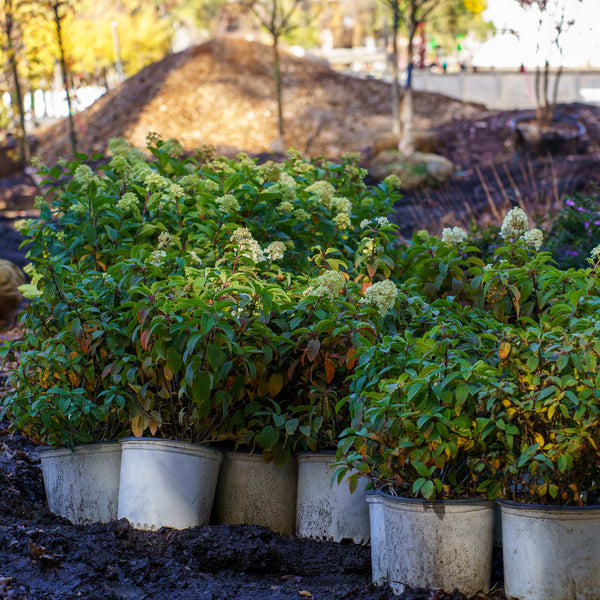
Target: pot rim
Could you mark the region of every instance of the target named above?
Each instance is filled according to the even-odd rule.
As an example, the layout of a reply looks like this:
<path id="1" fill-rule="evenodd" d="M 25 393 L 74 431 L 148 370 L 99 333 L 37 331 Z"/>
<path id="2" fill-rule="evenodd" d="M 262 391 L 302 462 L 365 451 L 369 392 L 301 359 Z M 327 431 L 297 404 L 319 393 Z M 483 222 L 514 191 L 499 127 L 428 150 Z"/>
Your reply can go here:
<path id="1" fill-rule="evenodd" d="M 530 503 L 515 501 L 507 499 L 497 498 L 496 502 L 502 507 L 521 509 L 525 510 L 542 511 L 551 512 L 549 511 L 572 512 L 600 511 L 600 504 L 578 506 L 546 505 Z"/>
<path id="2" fill-rule="evenodd" d="M 101 446 L 109 446 L 111 447 L 106 449 L 112 449 L 120 446 L 120 440 L 97 440 L 89 442 L 74 445 L 73 448 L 64 445 L 54 446 L 46 445 L 42 446 L 36 450 L 38 453 L 49 454 L 53 452 L 60 453 L 68 452 L 73 455 L 76 451 L 80 451 L 84 452 L 88 450 L 92 450 L 95 446 L 96 450 Z"/>
<path id="3" fill-rule="evenodd" d="M 570 124 L 577 128 L 577 131 L 567 134 L 561 135 L 561 139 L 574 139 L 583 136 L 587 130 L 586 125 L 574 118 L 565 115 L 555 114 L 552 119 L 553 122 L 561 122 Z M 517 130 L 519 122 L 531 120 L 536 120 L 536 115 L 533 111 L 512 117 L 508 122 L 508 126 L 513 130 Z"/>
<path id="4" fill-rule="evenodd" d="M 211 455 L 215 458 L 222 459 L 224 455 L 222 451 L 204 444 L 197 444 L 181 440 L 161 438 L 145 437 L 125 437 L 118 440 L 122 448 L 126 444 L 138 445 L 136 444 L 148 444 L 157 447 L 151 449 L 156 449 L 163 447 L 167 450 L 178 450 L 195 453 L 199 451 L 206 456 Z"/>
<path id="5" fill-rule="evenodd" d="M 493 502 L 484 498 L 468 498 L 446 499 L 437 499 L 432 502 L 423 498 L 414 498 L 403 496 L 396 496 L 388 493 L 379 488 L 373 491 L 384 498 L 404 503 L 410 504 L 414 506 L 438 506 L 451 504 L 454 505 L 482 505 L 486 504 L 493 505 Z"/>

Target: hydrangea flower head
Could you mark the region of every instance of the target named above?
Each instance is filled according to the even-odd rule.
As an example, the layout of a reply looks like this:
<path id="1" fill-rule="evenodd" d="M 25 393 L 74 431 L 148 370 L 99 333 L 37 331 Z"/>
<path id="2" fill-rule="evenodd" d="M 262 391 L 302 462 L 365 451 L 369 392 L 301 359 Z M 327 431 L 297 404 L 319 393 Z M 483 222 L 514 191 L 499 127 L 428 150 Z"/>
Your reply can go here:
<path id="1" fill-rule="evenodd" d="M 346 279 L 344 275 L 338 271 L 328 270 L 316 278 L 313 283 L 304 293 L 305 296 L 309 296 L 328 297 L 332 299 L 341 292 L 345 285 Z"/>
<path id="2" fill-rule="evenodd" d="M 240 210 L 240 206 L 238 200 L 231 194 L 226 194 L 215 199 L 215 203 L 216 203 L 220 212 L 224 214 L 234 213 Z"/>
<path id="3" fill-rule="evenodd" d="M 365 290 L 363 298 L 360 301 L 361 303 L 372 304 L 376 306 L 381 316 L 384 316 L 393 306 L 397 296 L 398 296 L 398 289 L 394 283 L 391 280 L 387 279 L 374 284 Z"/>
<path id="4" fill-rule="evenodd" d="M 253 237 L 247 228 L 241 227 L 232 232 L 231 239 L 237 246 L 242 256 L 246 256 L 252 259 L 256 263 L 260 262 L 264 260 L 264 254 L 257 241 Z"/>
<path id="5" fill-rule="evenodd" d="M 284 243 L 280 241 L 276 241 L 269 244 L 265 249 L 264 253 L 267 257 L 269 261 L 279 260 L 283 258 L 285 253 L 286 248 Z"/>
<path id="6" fill-rule="evenodd" d="M 536 228 L 534 228 L 524 233 L 523 238 L 526 242 L 528 244 L 534 247 L 535 251 L 539 251 L 543 243 L 543 232 Z"/>
<path id="7" fill-rule="evenodd" d="M 451 228 L 447 228 L 443 229 L 441 236 L 442 241 L 447 244 L 452 245 L 459 245 L 467 239 L 468 235 L 466 231 L 460 227 L 455 227 Z"/>
<path id="8" fill-rule="evenodd" d="M 500 235 L 505 239 L 510 239 L 515 240 L 524 235 L 528 229 L 528 219 L 526 213 L 521 208 L 517 207 L 509 211 L 504 219 L 500 232 Z"/>

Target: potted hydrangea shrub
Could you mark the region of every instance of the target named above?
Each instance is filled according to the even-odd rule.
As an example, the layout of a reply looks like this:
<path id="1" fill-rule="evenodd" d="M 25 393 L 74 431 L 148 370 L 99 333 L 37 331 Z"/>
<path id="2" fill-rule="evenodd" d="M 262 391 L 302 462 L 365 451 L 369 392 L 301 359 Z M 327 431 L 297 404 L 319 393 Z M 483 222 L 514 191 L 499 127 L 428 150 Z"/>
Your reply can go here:
<path id="1" fill-rule="evenodd" d="M 525 214 L 514 209 L 507 216 L 502 229 L 506 244 L 484 277 L 488 298 L 505 322 L 499 353 L 504 384 L 498 388 L 493 417 L 501 432 L 498 444 L 489 459 L 501 466 L 501 504 L 505 583 L 506 594 L 528 600 L 542 597 L 554 600 L 564 600 L 575 597 L 592 598 L 599 587 L 597 554 L 590 548 L 600 532 L 600 507 L 597 502 L 600 480 L 599 465 L 598 356 L 599 300 L 598 291 L 598 249 L 593 249 L 589 268 L 563 270 L 556 267 L 546 252 L 532 254 L 528 246 L 527 220 Z"/>

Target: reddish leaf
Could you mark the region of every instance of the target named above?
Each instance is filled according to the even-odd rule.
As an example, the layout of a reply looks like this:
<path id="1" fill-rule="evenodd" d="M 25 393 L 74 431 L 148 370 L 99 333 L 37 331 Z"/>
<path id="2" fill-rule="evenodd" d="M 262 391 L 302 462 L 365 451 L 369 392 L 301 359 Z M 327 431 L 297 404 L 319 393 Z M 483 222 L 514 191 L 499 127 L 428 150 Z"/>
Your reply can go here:
<path id="1" fill-rule="evenodd" d="M 151 344 L 150 339 L 150 330 L 146 330 L 141 334 L 140 343 L 143 350 L 149 350 Z"/>
<path id="2" fill-rule="evenodd" d="M 326 376 L 326 381 L 329 385 L 333 379 L 335 375 L 335 367 L 333 361 L 328 357 L 324 359 L 324 364 Z"/>
<path id="3" fill-rule="evenodd" d="M 356 351 L 354 348 L 350 348 L 347 353 L 346 358 L 346 365 L 348 369 L 348 370 L 352 370 L 354 368 L 356 361 Z"/>

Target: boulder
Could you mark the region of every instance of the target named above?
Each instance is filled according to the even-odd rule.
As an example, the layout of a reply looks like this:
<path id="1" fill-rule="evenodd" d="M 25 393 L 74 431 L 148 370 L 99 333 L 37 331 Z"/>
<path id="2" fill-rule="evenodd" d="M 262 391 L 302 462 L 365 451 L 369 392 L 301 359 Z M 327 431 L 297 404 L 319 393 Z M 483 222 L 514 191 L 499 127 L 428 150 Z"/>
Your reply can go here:
<path id="1" fill-rule="evenodd" d="M 17 309 L 23 297 L 18 287 L 26 282 L 26 278 L 21 268 L 10 261 L 4 259 L 0 259 L 0 326 L 6 327 L 13 324 Z"/>
<path id="2" fill-rule="evenodd" d="M 440 185 L 448 181 L 454 173 L 454 167 L 451 161 L 440 155 L 431 153 L 415 152 L 409 156 L 405 156 L 396 150 L 389 150 L 378 153 L 372 161 L 369 171 L 373 177 L 380 180 L 392 174 L 398 176 L 401 182 L 401 189 L 413 190 Z"/>
<path id="3" fill-rule="evenodd" d="M 399 146 L 399 136 L 388 130 L 379 132 L 374 136 L 372 151 L 374 157 L 384 151 L 393 150 L 397 150 Z M 434 153 L 438 143 L 438 139 L 433 131 L 415 131 L 413 137 L 414 147 L 416 151 L 426 153 Z"/>

